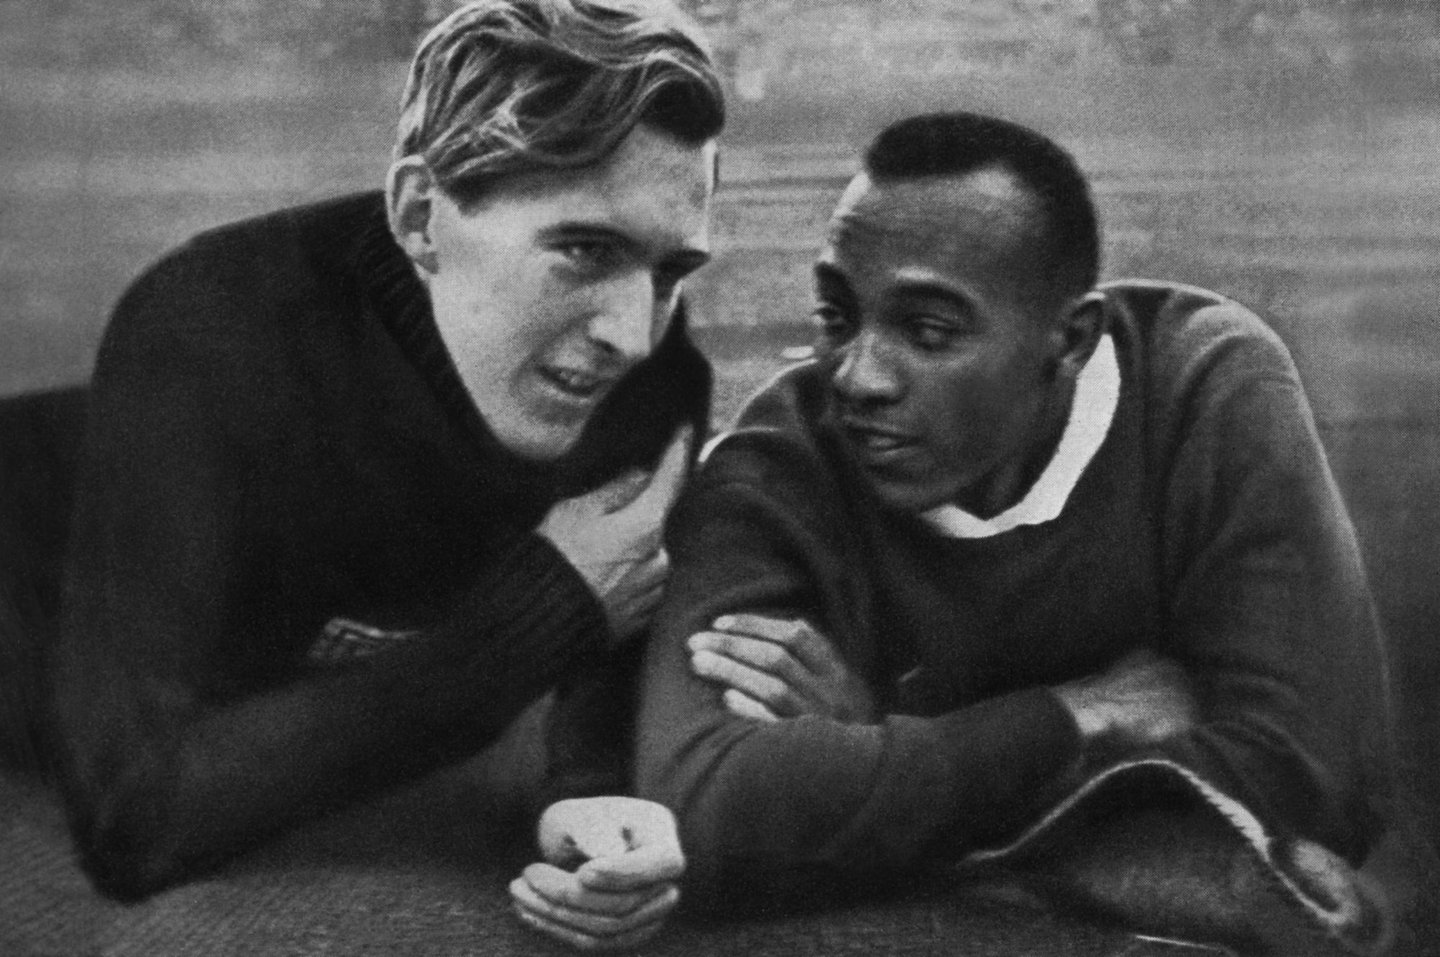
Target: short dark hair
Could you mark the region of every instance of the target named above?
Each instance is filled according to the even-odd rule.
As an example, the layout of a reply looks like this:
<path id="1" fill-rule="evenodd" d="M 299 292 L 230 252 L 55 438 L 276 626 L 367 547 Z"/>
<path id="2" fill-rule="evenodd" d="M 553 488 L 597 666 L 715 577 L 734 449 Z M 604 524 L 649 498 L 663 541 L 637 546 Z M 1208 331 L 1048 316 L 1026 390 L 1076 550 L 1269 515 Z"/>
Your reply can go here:
<path id="1" fill-rule="evenodd" d="M 1043 217 L 1046 260 L 1055 288 L 1067 295 L 1077 295 L 1092 289 L 1098 280 L 1101 259 L 1098 218 L 1086 179 L 1071 155 L 1052 140 L 1032 129 L 995 117 L 960 111 L 913 116 L 890 125 L 873 140 L 864 156 L 864 169 L 874 182 L 933 176 L 961 176 L 988 168 L 1007 170 L 1039 203 Z"/>
<path id="2" fill-rule="evenodd" d="M 693 146 L 718 136 L 725 121 L 725 108 L 721 82 L 698 26 L 668 0 L 473 0 L 447 17 L 422 40 L 413 59 L 402 102 L 394 157 L 422 156 L 444 190 L 460 203 L 476 201 L 497 179 L 518 173 L 586 166 L 607 156 L 634 127 L 643 123 Z"/>

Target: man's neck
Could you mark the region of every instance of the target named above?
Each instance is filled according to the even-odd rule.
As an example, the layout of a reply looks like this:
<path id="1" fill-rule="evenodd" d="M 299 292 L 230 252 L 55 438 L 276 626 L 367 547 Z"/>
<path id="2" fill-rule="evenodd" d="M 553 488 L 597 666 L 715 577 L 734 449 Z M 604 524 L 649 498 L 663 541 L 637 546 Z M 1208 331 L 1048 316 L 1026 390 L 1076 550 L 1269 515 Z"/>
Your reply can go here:
<path id="1" fill-rule="evenodd" d="M 1068 424 L 1076 390 L 1074 378 L 1058 379 L 1048 391 L 1039 411 L 1034 431 L 1034 440 L 976 485 L 957 496 L 954 504 L 978 518 L 989 519 L 1001 514 L 1021 501 L 1031 489 L 1053 458 Z"/>
<path id="2" fill-rule="evenodd" d="M 1121 388 L 1121 377 L 1113 340 L 1107 335 L 1102 339 L 1072 387 L 1057 391 L 1034 417 L 1043 424 L 1034 430 L 1037 440 L 1015 459 L 1015 464 L 984 485 L 985 494 L 973 494 L 924 513 L 921 518 L 943 535 L 959 538 L 989 537 L 1021 526 L 1045 523 L 1058 517 L 1084 472 L 1103 444 L 1116 414 Z"/>

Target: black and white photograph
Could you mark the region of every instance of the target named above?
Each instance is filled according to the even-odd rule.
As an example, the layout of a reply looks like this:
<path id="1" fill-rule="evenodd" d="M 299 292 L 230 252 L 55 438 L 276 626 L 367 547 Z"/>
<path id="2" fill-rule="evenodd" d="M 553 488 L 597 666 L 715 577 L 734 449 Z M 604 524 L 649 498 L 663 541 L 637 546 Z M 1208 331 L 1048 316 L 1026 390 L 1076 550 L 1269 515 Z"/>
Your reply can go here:
<path id="1" fill-rule="evenodd" d="M 1440 4 L 1411 0 L 0 0 L 0 954 L 18 957 L 542 957 L 597 952 L 677 957 L 1440 957 Z"/>

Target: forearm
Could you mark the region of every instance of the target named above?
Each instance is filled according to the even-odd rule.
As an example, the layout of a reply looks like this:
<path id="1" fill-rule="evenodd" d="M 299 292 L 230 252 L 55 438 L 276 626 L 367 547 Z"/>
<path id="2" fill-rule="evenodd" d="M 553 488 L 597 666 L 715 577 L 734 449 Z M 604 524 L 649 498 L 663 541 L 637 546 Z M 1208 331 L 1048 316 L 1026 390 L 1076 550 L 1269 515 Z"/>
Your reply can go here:
<path id="1" fill-rule="evenodd" d="M 1073 721 L 1048 690 L 1035 689 L 999 698 L 934 718 L 891 716 L 879 724 L 861 725 L 807 717 L 765 724 L 725 715 L 712 689 L 693 687 L 679 695 L 667 695 L 649 683 L 640 720 L 637 774 L 639 793 L 676 810 L 698 896 L 713 896 L 763 875 L 797 886 L 819 874 L 848 874 L 911 865 L 929 856 L 957 856 L 1024 823 L 1068 777 L 1078 757 L 1079 737 Z M 678 714 L 675 703 L 688 697 L 693 711 Z"/>
<path id="2" fill-rule="evenodd" d="M 1352 857 L 1361 852 L 1369 826 L 1364 809 L 1350 804 L 1363 774 L 1327 727 L 1344 706 L 1325 698 L 1313 701 L 1300 689 L 1313 686 L 1302 676 L 1306 666 L 1265 661 L 1237 653 L 1224 662 L 1192 662 L 1189 670 L 1144 648 L 1130 653 L 1104 672 L 1055 687 L 1056 695 L 1073 715 L 1085 745 L 1087 771 L 1101 772 L 1114 764 L 1159 757 L 1179 765 L 1268 821 L 1321 842 Z M 1370 705 L 1363 669 L 1355 674 L 1349 718 L 1361 735 Z"/>
<path id="3" fill-rule="evenodd" d="M 443 625 L 391 651 L 331 668 L 302 674 L 262 690 L 241 693 L 204 690 L 213 683 L 166 670 L 165 660 L 147 673 L 124 660 L 143 661 L 156 652 L 124 647 L 111 633 L 87 641 L 74 621 L 56 668 L 57 714 L 67 754 L 67 791 L 76 837 L 87 867 L 105 890 L 121 898 L 142 896 L 212 865 L 282 826 L 465 757 L 491 741 L 523 707 L 598 647 L 603 630 L 598 609 L 544 544 L 534 543 L 510 555 L 502 574 L 530 580 L 529 589 L 497 588 L 488 578 Z"/>
<path id="4" fill-rule="evenodd" d="M 1386 775 L 1385 733 L 1379 707 L 1360 677 L 1351 691 L 1360 707 L 1346 707 L 1345 731 L 1323 703 L 1314 705 L 1314 713 L 1289 709 L 1261 699 L 1213 710 L 1192 729 L 1159 744 L 1158 754 L 1190 769 L 1243 804 L 1272 826 L 1307 837 L 1354 861 L 1362 860 L 1383 826 L 1389 785 Z M 1244 684 L 1264 684 L 1253 679 Z"/>

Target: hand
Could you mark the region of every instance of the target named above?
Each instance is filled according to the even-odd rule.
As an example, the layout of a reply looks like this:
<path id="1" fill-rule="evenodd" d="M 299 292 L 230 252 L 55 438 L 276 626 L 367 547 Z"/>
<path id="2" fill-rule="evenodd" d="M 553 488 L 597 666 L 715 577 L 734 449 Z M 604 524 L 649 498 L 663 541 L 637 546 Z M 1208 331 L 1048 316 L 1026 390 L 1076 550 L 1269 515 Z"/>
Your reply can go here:
<path id="1" fill-rule="evenodd" d="M 1056 687 L 1052 689 L 1070 711 L 1086 741 L 1106 734 L 1132 745 L 1152 744 L 1193 727 L 1197 719 L 1197 708 L 1184 670 L 1176 663 L 1142 648 L 1124 657 L 1105 672 Z"/>
<path id="2" fill-rule="evenodd" d="M 516 915 L 532 927 L 584 950 L 607 950 L 634 947 L 656 934 L 679 901 L 678 881 L 685 866 L 673 814 L 661 804 L 628 797 L 610 796 L 559 801 L 543 812 L 538 827 L 538 841 L 545 863 L 531 864 L 509 886 Z"/>
<path id="3" fill-rule="evenodd" d="M 805 621 L 792 621 L 752 614 L 733 614 L 716 619 L 710 631 L 695 633 L 688 640 L 694 674 L 726 686 L 723 696 L 727 708 L 737 715 L 763 721 L 809 714 L 849 722 L 865 722 L 873 715 L 873 704 L 867 686 L 853 674 L 828 640 Z"/>
<path id="4" fill-rule="evenodd" d="M 612 637 L 618 641 L 633 636 L 645 628 L 658 605 L 669 570 L 669 559 L 661 545 L 664 519 L 683 485 L 694 431 L 689 425 L 680 428 L 652 474 L 633 471 L 587 494 L 556 503 L 537 529 L 578 571 L 603 605 Z"/>

